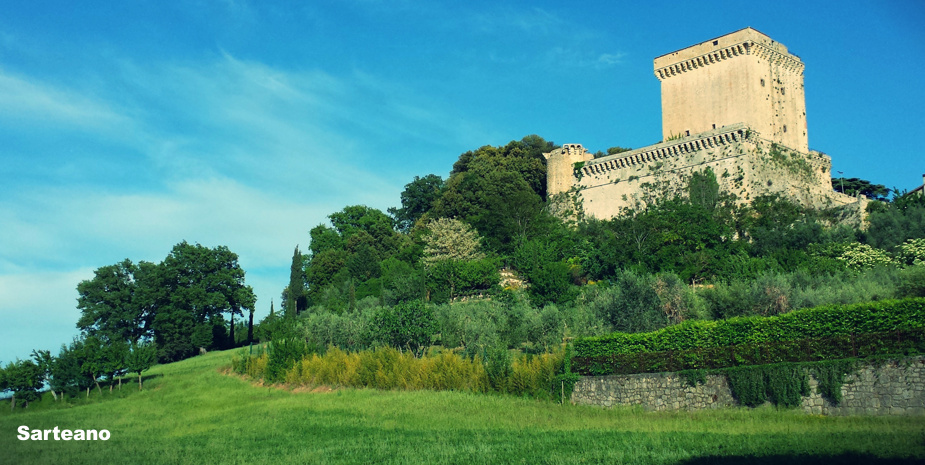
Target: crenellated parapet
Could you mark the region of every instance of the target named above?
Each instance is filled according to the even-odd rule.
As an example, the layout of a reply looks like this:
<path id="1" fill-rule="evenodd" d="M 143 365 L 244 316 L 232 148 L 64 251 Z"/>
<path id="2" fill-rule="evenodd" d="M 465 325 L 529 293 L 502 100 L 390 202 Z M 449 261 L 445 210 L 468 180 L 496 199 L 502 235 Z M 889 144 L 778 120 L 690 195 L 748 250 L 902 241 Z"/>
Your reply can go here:
<path id="1" fill-rule="evenodd" d="M 656 77 L 661 81 L 681 74 L 696 69 L 720 62 L 737 56 L 749 54 L 749 50 L 754 44 L 750 41 L 731 45 L 719 50 L 668 65 L 655 70 Z"/>
<path id="2" fill-rule="evenodd" d="M 797 75 L 803 75 L 805 64 L 794 55 L 787 53 L 782 53 L 775 49 L 760 43 L 756 43 L 750 48 L 750 52 L 762 60 L 778 66 Z"/>
<path id="3" fill-rule="evenodd" d="M 720 49 L 655 69 L 655 75 L 661 81 L 696 69 L 701 68 L 740 56 L 754 55 L 763 60 L 781 67 L 796 74 L 803 75 L 804 64 L 796 57 L 788 53 L 782 53 L 776 49 L 759 42 L 749 41 L 744 41 L 739 43 L 729 45 Z"/>
<path id="4" fill-rule="evenodd" d="M 601 174 L 614 170 L 622 169 L 639 165 L 644 165 L 697 152 L 716 148 L 756 138 L 757 134 L 741 123 L 706 133 L 670 141 L 635 150 L 593 160 L 585 164 L 581 171 L 583 175 L 592 175 Z"/>

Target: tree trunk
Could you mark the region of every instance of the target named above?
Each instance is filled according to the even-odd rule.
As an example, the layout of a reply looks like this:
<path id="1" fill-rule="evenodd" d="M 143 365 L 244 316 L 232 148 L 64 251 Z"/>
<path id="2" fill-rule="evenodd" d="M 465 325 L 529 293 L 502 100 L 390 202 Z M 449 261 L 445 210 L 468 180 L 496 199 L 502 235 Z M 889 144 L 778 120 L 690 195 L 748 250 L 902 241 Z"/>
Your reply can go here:
<path id="1" fill-rule="evenodd" d="M 233 313 L 232 311 L 230 321 L 231 319 L 230 330 L 230 343 L 228 347 L 232 348 L 236 346 L 235 334 L 234 321 L 234 311 Z"/>
<path id="2" fill-rule="evenodd" d="M 247 339 L 247 343 L 250 344 L 253 342 L 253 317 L 254 313 L 253 309 L 251 309 L 249 315 L 248 328 Z"/>
<path id="3" fill-rule="evenodd" d="M 143 390 L 142 389 L 142 376 L 140 371 L 138 374 L 138 381 L 139 391 Z"/>
<path id="4" fill-rule="evenodd" d="M 121 389 L 122 384 L 121 380 L 122 382 L 122 378 L 120 375 L 119 381 L 119 385 L 118 383 L 119 389 L 120 391 Z"/>
<path id="5" fill-rule="evenodd" d="M 57 394 L 56 393 L 54 389 L 49 388 L 49 389 L 53 395 L 54 401 L 57 402 L 58 400 Z"/>
<path id="6" fill-rule="evenodd" d="M 87 387 L 86 397 L 89 398 L 90 386 Z"/>
<path id="7" fill-rule="evenodd" d="M 98 389 L 98 391 L 101 395 L 102 393 L 101 388 L 98 382 L 99 381 L 95 381 L 96 386 Z"/>

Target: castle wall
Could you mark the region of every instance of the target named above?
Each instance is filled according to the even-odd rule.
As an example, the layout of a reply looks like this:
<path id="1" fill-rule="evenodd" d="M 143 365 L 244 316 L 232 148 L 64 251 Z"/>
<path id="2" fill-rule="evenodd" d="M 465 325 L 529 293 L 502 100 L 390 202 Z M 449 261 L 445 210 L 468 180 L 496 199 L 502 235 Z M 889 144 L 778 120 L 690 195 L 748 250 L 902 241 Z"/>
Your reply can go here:
<path id="1" fill-rule="evenodd" d="M 820 208 L 834 207 L 855 203 L 857 199 L 833 191 L 830 182 L 831 159 L 819 152 L 805 153 L 796 152 L 763 138 L 760 134 L 744 125 L 739 124 L 611 156 L 588 161 L 578 172 L 572 174 L 575 193 L 580 197 L 585 214 L 602 219 L 619 216 L 625 208 L 639 208 L 663 196 L 684 195 L 692 173 L 711 168 L 715 174 L 721 190 L 735 195 L 739 202 L 746 202 L 761 194 L 777 193 L 805 205 Z"/>
<path id="2" fill-rule="evenodd" d="M 693 135 L 738 123 L 744 123 L 769 139 L 802 152 L 808 152 L 803 81 L 803 63 L 782 45 L 753 29 L 747 28 L 736 32 L 659 57 L 654 60 L 655 73 L 661 82 L 663 126 L 663 138 L 667 140 L 679 136 Z"/>
<path id="3" fill-rule="evenodd" d="M 590 153 L 579 144 L 564 144 L 561 148 L 549 153 L 543 154 L 547 161 L 547 193 L 551 195 L 562 193 L 569 191 L 575 182 L 575 164 L 590 161 L 593 157 Z"/>
<path id="4" fill-rule="evenodd" d="M 809 372 L 810 395 L 803 398 L 799 408 L 807 414 L 837 415 L 863 414 L 870 415 L 925 415 L 925 357 L 918 356 L 887 362 L 863 365 L 854 373 L 847 375 L 841 388 L 842 400 L 837 406 L 822 397 L 818 390 L 819 381 Z M 690 386 L 684 378 L 676 373 L 648 373 L 631 375 L 583 377 L 575 386 L 572 396 L 572 403 L 605 407 L 624 406 L 639 406 L 648 411 L 679 410 L 697 410 L 734 407 L 739 405 L 734 398 L 724 375 L 706 375 L 704 383 Z"/>
<path id="5" fill-rule="evenodd" d="M 867 200 L 834 192 L 831 186 L 831 159 L 823 153 L 808 150 L 802 61 L 784 46 L 752 28 L 746 28 L 654 59 L 654 71 L 661 84 L 664 140 L 656 145 L 597 159 L 577 144 L 569 144 L 547 155 L 547 190 L 550 195 L 569 193 L 567 202 L 556 200 L 561 214 L 568 215 L 578 212 L 578 206 L 588 215 L 602 219 L 619 216 L 627 209 L 637 209 L 666 196 L 684 195 L 692 174 L 710 168 L 715 174 L 721 190 L 734 195 L 743 204 L 762 194 L 777 194 L 808 207 L 827 208 L 852 205 L 844 210 L 842 221 L 858 223 L 863 228 Z"/>

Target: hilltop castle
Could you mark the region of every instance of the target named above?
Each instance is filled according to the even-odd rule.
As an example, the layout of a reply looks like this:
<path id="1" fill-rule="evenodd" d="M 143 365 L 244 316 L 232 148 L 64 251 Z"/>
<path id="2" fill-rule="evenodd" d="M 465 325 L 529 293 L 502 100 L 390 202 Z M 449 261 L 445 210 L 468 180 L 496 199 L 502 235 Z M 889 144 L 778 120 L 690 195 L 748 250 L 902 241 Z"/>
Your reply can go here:
<path id="1" fill-rule="evenodd" d="M 654 71 L 661 84 L 663 141 L 653 145 L 597 159 L 579 144 L 567 144 L 547 155 L 547 190 L 550 195 L 566 193 L 575 194 L 586 214 L 603 219 L 618 216 L 623 209 L 646 204 L 663 195 L 682 194 L 692 174 L 711 167 L 722 190 L 735 195 L 738 201 L 746 202 L 758 195 L 776 193 L 807 206 L 822 208 L 852 205 L 862 212 L 867 200 L 834 192 L 831 186 L 831 158 L 808 148 L 802 61 L 781 44 L 755 29 L 746 28 L 729 34 L 655 58 Z"/>

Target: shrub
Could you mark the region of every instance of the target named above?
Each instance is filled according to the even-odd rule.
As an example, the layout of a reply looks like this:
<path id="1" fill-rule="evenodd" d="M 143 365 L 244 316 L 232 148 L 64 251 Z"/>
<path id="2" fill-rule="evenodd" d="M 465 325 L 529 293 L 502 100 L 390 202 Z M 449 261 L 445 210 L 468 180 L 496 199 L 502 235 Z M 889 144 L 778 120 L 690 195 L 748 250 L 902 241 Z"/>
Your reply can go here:
<path id="1" fill-rule="evenodd" d="M 382 307 L 377 310 L 373 318 L 372 330 L 377 340 L 396 348 L 406 348 L 413 351 L 418 352 L 431 343 L 431 339 L 436 331 L 435 319 L 432 308 L 427 306 L 421 301 L 412 301 L 389 307 Z"/>
<path id="2" fill-rule="evenodd" d="M 900 261 L 908 265 L 925 265 L 925 238 L 919 238 L 917 239 L 910 239 L 901 244 L 897 248 L 897 254 Z"/>
<path id="3" fill-rule="evenodd" d="M 779 406 L 788 407 L 795 407 L 800 405 L 801 397 L 809 394 L 809 387 L 807 375 L 798 365 L 786 363 L 774 365 L 739 367 L 722 370 L 726 376 L 733 395 L 741 404 L 753 407 L 760 405 L 767 401 Z"/>
<path id="4" fill-rule="evenodd" d="M 869 245 L 856 242 L 849 243 L 834 243 L 818 249 L 815 254 L 819 256 L 834 258 L 844 263 L 849 268 L 857 271 L 881 266 L 894 265 L 895 263 L 888 253 L 882 250 L 873 247 Z"/>
<path id="5" fill-rule="evenodd" d="M 574 341 L 576 357 L 594 357 L 618 354 L 687 350 L 748 344 L 757 344 L 773 341 L 792 341 L 813 338 L 823 338 L 862 333 L 874 333 L 907 329 L 925 329 L 925 299 L 917 298 L 848 305 L 833 305 L 795 311 L 775 317 L 741 317 L 718 321 L 689 321 L 654 332 L 630 334 L 626 333 L 615 333 L 606 336 L 582 338 Z"/>
<path id="6" fill-rule="evenodd" d="M 925 297 L 925 264 L 920 264 L 906 269 L 902 271 L 898 292 L 903 297 Z"/>

